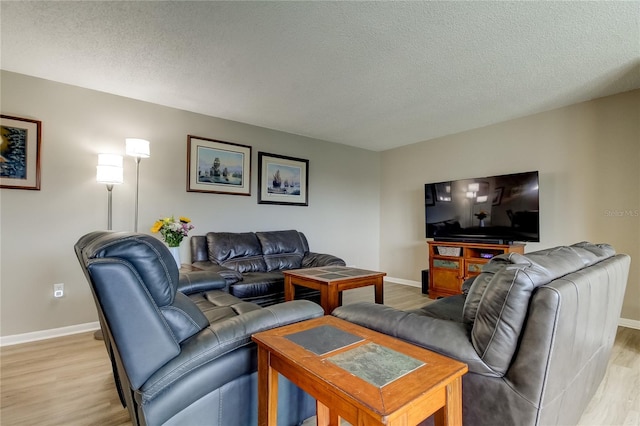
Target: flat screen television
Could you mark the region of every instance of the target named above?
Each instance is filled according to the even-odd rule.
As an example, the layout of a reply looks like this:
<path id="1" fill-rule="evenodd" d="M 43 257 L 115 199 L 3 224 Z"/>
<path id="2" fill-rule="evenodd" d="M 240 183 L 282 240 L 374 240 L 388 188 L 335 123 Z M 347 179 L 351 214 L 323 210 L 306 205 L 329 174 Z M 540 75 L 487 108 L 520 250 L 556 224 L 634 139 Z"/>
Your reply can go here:
<path id="1" fill-rule="evenodd" d="M 508 244 L 516 241 L 540 242 L 539 221 L 539 180 L 537 171 L 520 173 L 471 179 L 465 179 L 425 184 L 426 237 L 441 241 L 485 242 L 499 244 Z"/>

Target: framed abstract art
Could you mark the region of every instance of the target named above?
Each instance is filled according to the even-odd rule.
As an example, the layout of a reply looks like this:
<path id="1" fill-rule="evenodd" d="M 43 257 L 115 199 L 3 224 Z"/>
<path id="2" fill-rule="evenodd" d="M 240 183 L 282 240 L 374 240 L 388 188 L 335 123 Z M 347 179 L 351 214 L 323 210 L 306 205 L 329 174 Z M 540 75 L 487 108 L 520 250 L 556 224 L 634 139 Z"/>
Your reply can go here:
<path id="1" fill-rule="evenodd" d="M 35 190 L 40 190 L 40 162 L 41 140 L 41 121 L 4 115 L 0 115 L 0 131 L 1 135 L 0 152 L 0 188 Z"/>

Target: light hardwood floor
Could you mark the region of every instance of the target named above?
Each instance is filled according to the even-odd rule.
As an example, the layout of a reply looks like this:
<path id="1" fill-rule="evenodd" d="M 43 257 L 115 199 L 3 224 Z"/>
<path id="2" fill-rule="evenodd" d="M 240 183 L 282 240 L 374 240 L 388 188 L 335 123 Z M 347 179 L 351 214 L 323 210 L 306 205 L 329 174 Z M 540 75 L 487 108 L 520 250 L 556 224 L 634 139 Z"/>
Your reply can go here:
<path id="1" fill-rule="evenodd" d="M 92 332 L 0 348 L 0 422 L 1 426 L 18 425 L 131 425 L 127 412 L 120 404 L 113 382 L 109 361 L 103 342 L 94 340 Z M 640 330 L 619 328 L 613 352 L 605 378 L 579 423 L 584 426 L 625 425 L 640 425 Z M 417 288 L 390 283 L 385 285 L 385 304 L 406 310 L 421 306 L 431 301 Z M 345 304 L 361 300 L 373 301 L 373 287 L 346 291 L 342 299 Z"/>

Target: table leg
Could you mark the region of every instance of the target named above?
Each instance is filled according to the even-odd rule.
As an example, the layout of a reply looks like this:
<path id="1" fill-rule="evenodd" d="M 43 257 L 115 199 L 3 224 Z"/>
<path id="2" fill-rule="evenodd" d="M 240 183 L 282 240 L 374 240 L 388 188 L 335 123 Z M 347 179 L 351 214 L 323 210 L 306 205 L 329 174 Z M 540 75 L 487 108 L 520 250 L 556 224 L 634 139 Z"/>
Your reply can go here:
<path id="1" fill-rule="evenodd" d="M 462 425 L 462 378 L 460 376 L 446 386 L 445 406 L 436 412 L 434 418 L 434 422 L 435 426 L 455 426 Z"/>
<path id="2" fill-rule="evenodd" d="M 340 426 L 340 421 L 339 417 L 334 410 L 330 410 L 327 406 L 323 404 L 319 401 L 315 401 L 317 402 L 316 406 L 317 420 L 317 426 Z"/>
<path id="3" fill-rule="evenodd" d="M 325 311 L 325 315 L 330 315 L 332 311 L 340 305 L 339 300 L 339 295 L 340 293 L 335 285 L 329 285 L 326 292 L 326 299 L 325 297 L 326 302 L 322 306 Z"/>
<path id="4" fill-rule="evenodd" d="M 277 410 L 278 388 L 278 373 L 270 365 L 270 355 L 269 351 L 259 346 L 258 349 L 258 426 L 277 426 Z"/>
<path id="5" fill-rule="evenodd" d="M 294 300 L 295 296 L 295 289 L 290 276 L 285 276 L 284 281 L 284 291 L 285 301 L 289 301 Z"/>
<path id="6" fill-rule="evenodd" d="M 380 304 L 384 304 L 384 300 L 383 285 L 384 282 L 383 277 L 380 277 L 376 279 L 375 286 L 375 303 Z"/>

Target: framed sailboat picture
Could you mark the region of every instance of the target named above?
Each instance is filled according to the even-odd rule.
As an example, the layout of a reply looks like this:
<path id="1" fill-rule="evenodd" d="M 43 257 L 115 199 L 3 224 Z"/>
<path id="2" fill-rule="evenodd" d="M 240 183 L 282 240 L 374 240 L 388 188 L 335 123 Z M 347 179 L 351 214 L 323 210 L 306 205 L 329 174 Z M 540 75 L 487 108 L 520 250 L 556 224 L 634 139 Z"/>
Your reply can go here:
<path id="1" fill-rule="evenodd" d="M 276 204 L 285 205 L 308 206 L 308 160 L 261 152 L 258 152 L 259 169 L 258 182 L 258 204 Z"/>
<path id="2" fill-rule="evenodd" d="M 251 147 L 249 146 L 188 135 L 187 142 L 187 192 L 202 192 L 241 195 L 250 195 L 251 155 Z"/>

